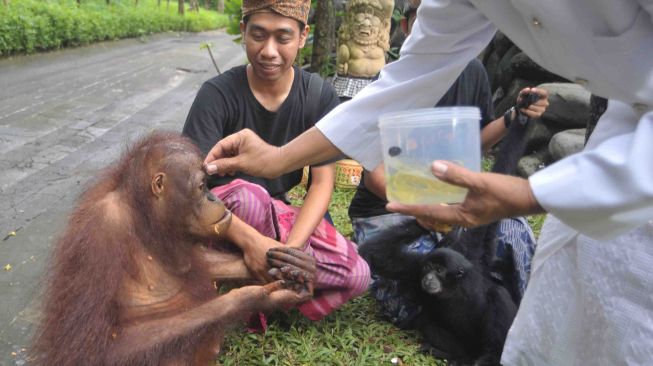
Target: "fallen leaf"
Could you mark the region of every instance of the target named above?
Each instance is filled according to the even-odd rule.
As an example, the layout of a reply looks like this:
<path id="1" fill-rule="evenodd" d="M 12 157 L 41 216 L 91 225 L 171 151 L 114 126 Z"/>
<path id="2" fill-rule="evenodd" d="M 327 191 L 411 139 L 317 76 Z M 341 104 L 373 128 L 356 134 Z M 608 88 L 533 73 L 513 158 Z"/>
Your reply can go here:
<path id="1" fill-rule="evenodd" d="M 12 268 L 11 264 L 8 264 L 4 266 L 4 270 L 6 271 L 10 271 Z"/>

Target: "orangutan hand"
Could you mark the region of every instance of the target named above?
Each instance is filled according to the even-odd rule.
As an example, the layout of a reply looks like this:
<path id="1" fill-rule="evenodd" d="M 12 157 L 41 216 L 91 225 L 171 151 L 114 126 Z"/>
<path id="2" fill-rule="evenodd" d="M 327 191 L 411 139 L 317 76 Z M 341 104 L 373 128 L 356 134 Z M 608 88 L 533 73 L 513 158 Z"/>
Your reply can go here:
<path id="1" fill-rule="evenodd" d="M 272 310 L 280 308 L 285 308 L 307 301 L 313 296 L 304 290 L 298 291 L 294 289 L 294 282 L 282 280 L 273 282 L 264 287 L 272 288 L 265 303 L 266 310 Z"/>
<path id="2" fill-rule="evenodd" d="M 301 293 L 305 292 L 311 295 L 313 294 L 315 277 L 317 269 L 315 259 L 311 256 L 296 248 L 285 246 L 271 248 L 267 253 L 268 263 L 272 268 L 268 273 L 276 279 L 291 281 L 294 285 L 290 287 Z"/>
<path id="3" fill-rule="evenodd" d="M 297 292 L 288 286 L 292 285 L 291 281 L 278 280 L 264 285 L 245 286 L 231 290 L 227 295 L 235 297 L 239 299 L 238 303 L 242 305 L 241 311 L 249 312 L 252 311 L 270 311 L 275 309 L 294 305 L 307 300 L 311 297 L 304 293 Z"/>

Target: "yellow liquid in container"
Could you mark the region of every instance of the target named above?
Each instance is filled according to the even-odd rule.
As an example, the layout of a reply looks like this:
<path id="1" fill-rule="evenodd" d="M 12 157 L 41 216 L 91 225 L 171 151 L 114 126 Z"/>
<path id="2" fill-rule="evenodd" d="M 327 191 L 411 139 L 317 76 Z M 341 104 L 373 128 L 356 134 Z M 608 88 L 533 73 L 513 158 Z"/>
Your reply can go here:
<path id="1" fill-rule="evenodd" d="M 402 170 L 388 176 L 386 190 L 388 200 L 394 202 L 398 202 L 406 204 L 456 203 L 463 201 L 467 192 L 466 188 L 457 187 L 441 181 L 431 175 L 430 176 L 420 171 L 410 170 Z"/>

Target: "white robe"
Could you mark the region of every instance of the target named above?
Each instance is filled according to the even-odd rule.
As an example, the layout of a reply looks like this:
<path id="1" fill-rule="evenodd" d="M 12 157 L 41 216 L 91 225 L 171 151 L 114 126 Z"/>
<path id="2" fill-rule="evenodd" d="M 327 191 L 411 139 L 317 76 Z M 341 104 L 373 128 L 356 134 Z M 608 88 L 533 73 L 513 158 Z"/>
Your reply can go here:
<path id="1" fill-rule="evenodd" d="M 413 30 L 402 48 L 400 60 L 386 66 L 377 81 L 365 88 L 350 101 L 337 107 L 316 125 L 325 136 L 341 150 L 370 169 L 379 164 L 382 156 L 377 124 L 378 116 L 385 112 L 433 106 L 446 91 L 470 60 L 478 55 L 493 37 L 497 27 L 528 55 L 545 68 L 578 83 L 596 94 L 610 99 L 608 109 L 599 122 L 585 151 L 562 160 L 530 177 L 529 181 L 537 200 L 548 212 L 561 220 L 550 217 L 544 227 L 536 251 L 530 283 L 505 345 L 503 363 L 513 365 L 588 365 L 653 364 L 653 283 L 648 273 L 653 270 L 653 134 L 653 0 L 423 0 Z"/>

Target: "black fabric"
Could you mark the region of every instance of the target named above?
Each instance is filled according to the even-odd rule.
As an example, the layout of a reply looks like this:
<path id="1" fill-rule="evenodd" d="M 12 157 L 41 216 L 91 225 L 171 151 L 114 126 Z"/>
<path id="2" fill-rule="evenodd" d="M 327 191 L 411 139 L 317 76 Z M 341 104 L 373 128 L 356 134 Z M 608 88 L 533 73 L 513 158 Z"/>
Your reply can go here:
<path id="1" fill-rule="evenodd" d="M 276 112 L 270 112 L 258 102 L 248 84 L 245 64 L 234 68 L 204 83 L 200 89 L 192 105 L 183 128 L 183 134 L 189 137 L 196 142 L 203 154 L 207 154 L 214 145 L 222 138 L 246 128 L 250 129 L 271 145 L 282 146 L 313 126 L 316 122 L 336 106 L 340 102 L 332 86 L 328 83 L 323 83 L 319 101 L 318 115 L 315 120 L 307 120 L 306 101 L 310 73 L 295 66 L 295 77 L 289 95 Z M 208 184 L 210 188 L 227 183 L 238 178 L 261 185 L 274 197 L 280 197 L 301 181 L 302 173 L 301 169 L 274 179 L 259 178 L 239 173 L 233 176 L 220 177 L 216 175 L 210 177 Z"/>
<path id="2" fill-rule="evenodd" d="M 466 67 L 462 73 L 446 93 L 436 105 L 436 107 L 459 106 L 477 106 L 481 111 L 481 128 L 485 127 L 488 123 L 494 120 L 494 111 L 490 86 L 487 73 L 482 63 L 478 60 L 474 58 Z M 387 201 L 378 197 L 364 186 L 364 172 L 360 183 L 349 207 L 349 214 L 350 218 L 362 218 L 382 215 L 391 213 L 385 209 Z"/>

